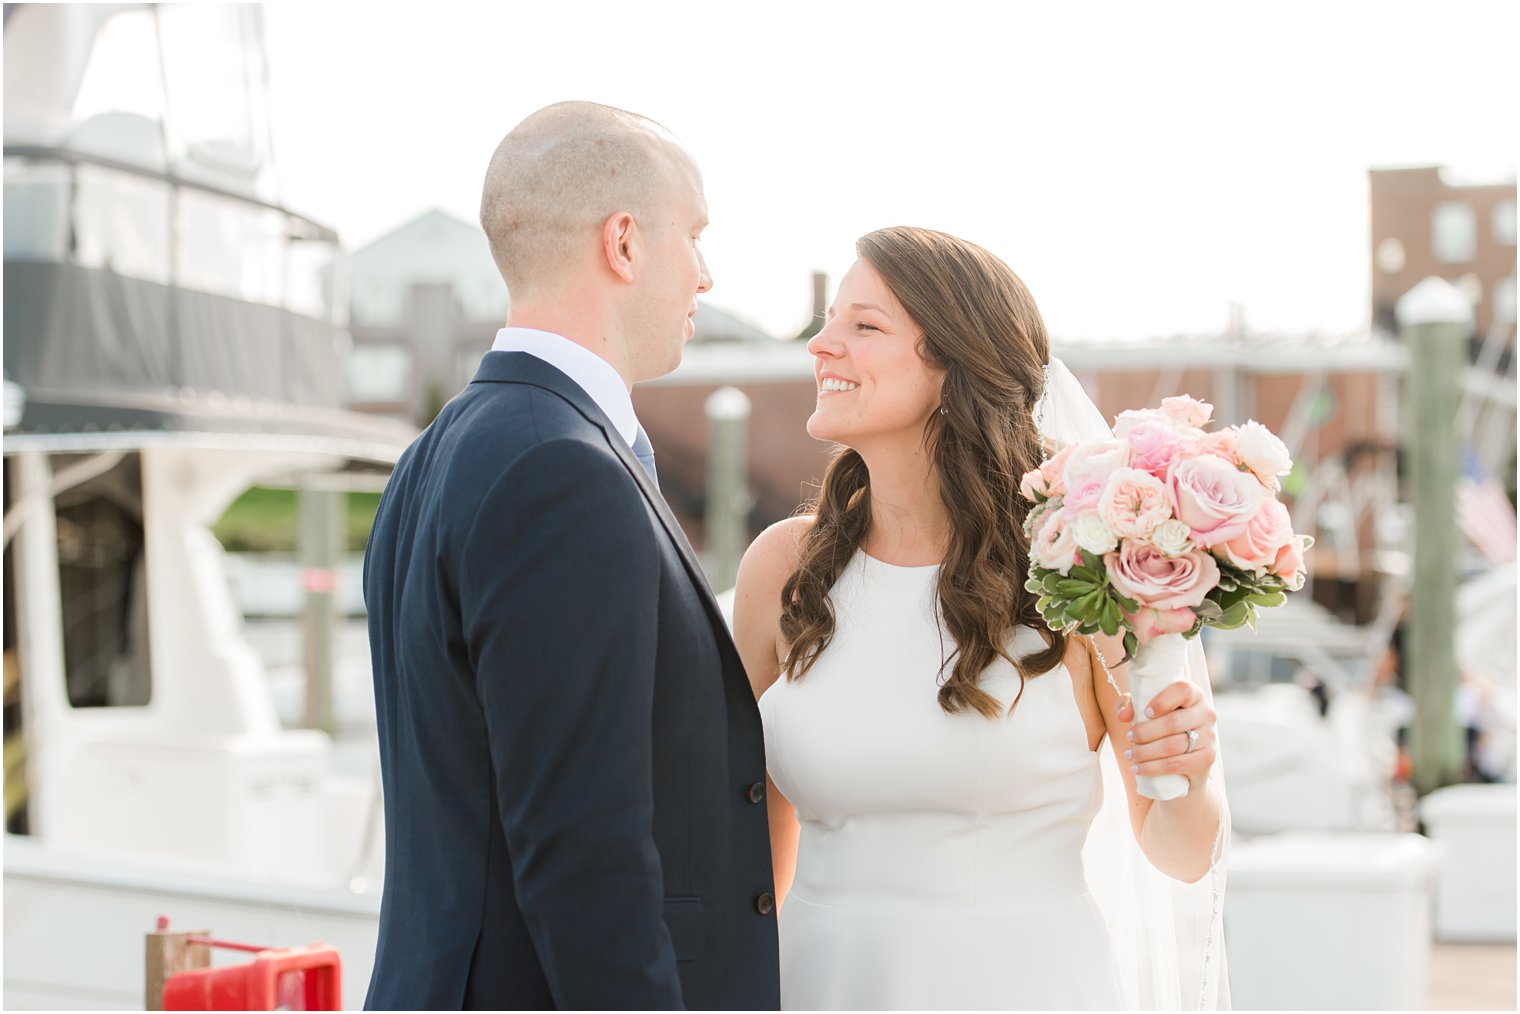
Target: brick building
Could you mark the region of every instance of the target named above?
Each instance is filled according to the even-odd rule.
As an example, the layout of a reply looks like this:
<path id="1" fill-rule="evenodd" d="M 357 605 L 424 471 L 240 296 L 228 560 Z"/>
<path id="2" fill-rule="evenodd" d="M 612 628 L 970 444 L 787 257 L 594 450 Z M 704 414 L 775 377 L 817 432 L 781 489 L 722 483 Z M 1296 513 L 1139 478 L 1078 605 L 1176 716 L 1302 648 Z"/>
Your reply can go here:
<path id="1" fill-rule="evenodd" d="M 1477 183 L 1462 182 L 1438 167 L 1371 169 L 1369 173 L 1370 220 L 1369 247 L 1373 326 L 1389 333 L 1395 333 L 1394 306 L 1399 298 L 1421 280 L 1434 275 L 1455 283 L 1474 304 L 1473 360 L 1478 361 L 1483 344 L 1492 338 L 1492 354 L 1502 373 L 1513 358 L 1516 310 L 1516 181 Z"/>

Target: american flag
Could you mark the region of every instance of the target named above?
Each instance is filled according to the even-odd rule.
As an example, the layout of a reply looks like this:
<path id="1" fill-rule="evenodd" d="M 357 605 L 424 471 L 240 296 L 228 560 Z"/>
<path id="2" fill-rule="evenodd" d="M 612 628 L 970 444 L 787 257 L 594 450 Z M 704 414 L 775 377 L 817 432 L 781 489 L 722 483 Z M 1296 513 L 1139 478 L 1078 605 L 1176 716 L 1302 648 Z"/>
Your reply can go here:
<path id="1" fill-rule="evenodd" d="M 1496 565 L 1514 561 L 1517 556 L 1517 521 L 1516 512 L 1503 487 L 1495 477 L 1485 471 L 1469 450 L 1464 455 L 1463 474 L 1458 478 L 1455 503 L 1458 527 L 1478 551 L 1491 563 Z"/>

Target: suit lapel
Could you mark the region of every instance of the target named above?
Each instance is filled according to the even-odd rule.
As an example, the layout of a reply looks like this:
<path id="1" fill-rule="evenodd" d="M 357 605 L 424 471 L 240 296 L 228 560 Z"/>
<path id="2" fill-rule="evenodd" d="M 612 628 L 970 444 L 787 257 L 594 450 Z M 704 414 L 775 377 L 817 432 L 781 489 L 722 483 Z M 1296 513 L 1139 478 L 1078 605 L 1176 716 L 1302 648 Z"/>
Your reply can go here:
<path id="1" fill-rule="evenodd" d="M 493 352 L 484 356 L 473 382 L 522 383 L 540 387 L 566 400 L 590 422 L 598 427 L 644 495 L 679 554 L 691 580 L 699 592 L 714 628 L 723 634 L 718 639 L 724 650 L 738 657 L 725 618 L 697 557 L 663 496 L 654 485 L 648 473 L 596 403 L 581 387 L 560 371 L 528 353 Z"/>

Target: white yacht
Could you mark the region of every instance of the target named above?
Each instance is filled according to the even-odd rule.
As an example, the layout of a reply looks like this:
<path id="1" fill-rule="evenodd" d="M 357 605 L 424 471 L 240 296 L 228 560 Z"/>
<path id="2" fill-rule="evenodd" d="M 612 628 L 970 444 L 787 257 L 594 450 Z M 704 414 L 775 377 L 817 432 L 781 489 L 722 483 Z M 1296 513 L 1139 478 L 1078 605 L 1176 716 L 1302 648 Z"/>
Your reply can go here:
<path id="1" fill-rule="evenodd" d="M 143 1008 L 145 935 L 163 914 L 177 927 L 275 947 L 327 942 L 341 952 L 345 1005 L 362 1004 L 373 954 L 383 857 L 378 778 L 335 774 L 327 733 L 281 726 L 261 663 L 245 638 L 211 523 L 251 484 L 380 484 L 413 433 L 408 428 L 341 410 L 345 291 L 336 234 L 279 203 L 269 162 L 260 13 L 256 5 L 16 5 L 5 6 L 4 221 L 4 667 L 5 679 L 4 1000 L 11 1008 Z"/>

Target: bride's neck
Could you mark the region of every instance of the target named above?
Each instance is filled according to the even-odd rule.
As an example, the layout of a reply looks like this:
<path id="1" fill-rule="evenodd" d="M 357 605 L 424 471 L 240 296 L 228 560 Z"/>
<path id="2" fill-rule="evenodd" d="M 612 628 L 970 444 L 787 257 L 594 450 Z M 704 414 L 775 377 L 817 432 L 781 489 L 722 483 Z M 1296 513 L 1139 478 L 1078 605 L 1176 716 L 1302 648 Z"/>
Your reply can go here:
<path id="1" fill-rule="evenodd" d="M 937 477 L 926 449 L 903 454 L 885 455 L 865 459 L 870 478 L 871 518 L 862 549 L 876 559 L 899 566 L 921 566 L 941 563 L 948 549 L 950 529 L 949 515 L 940 495 Z"/>

